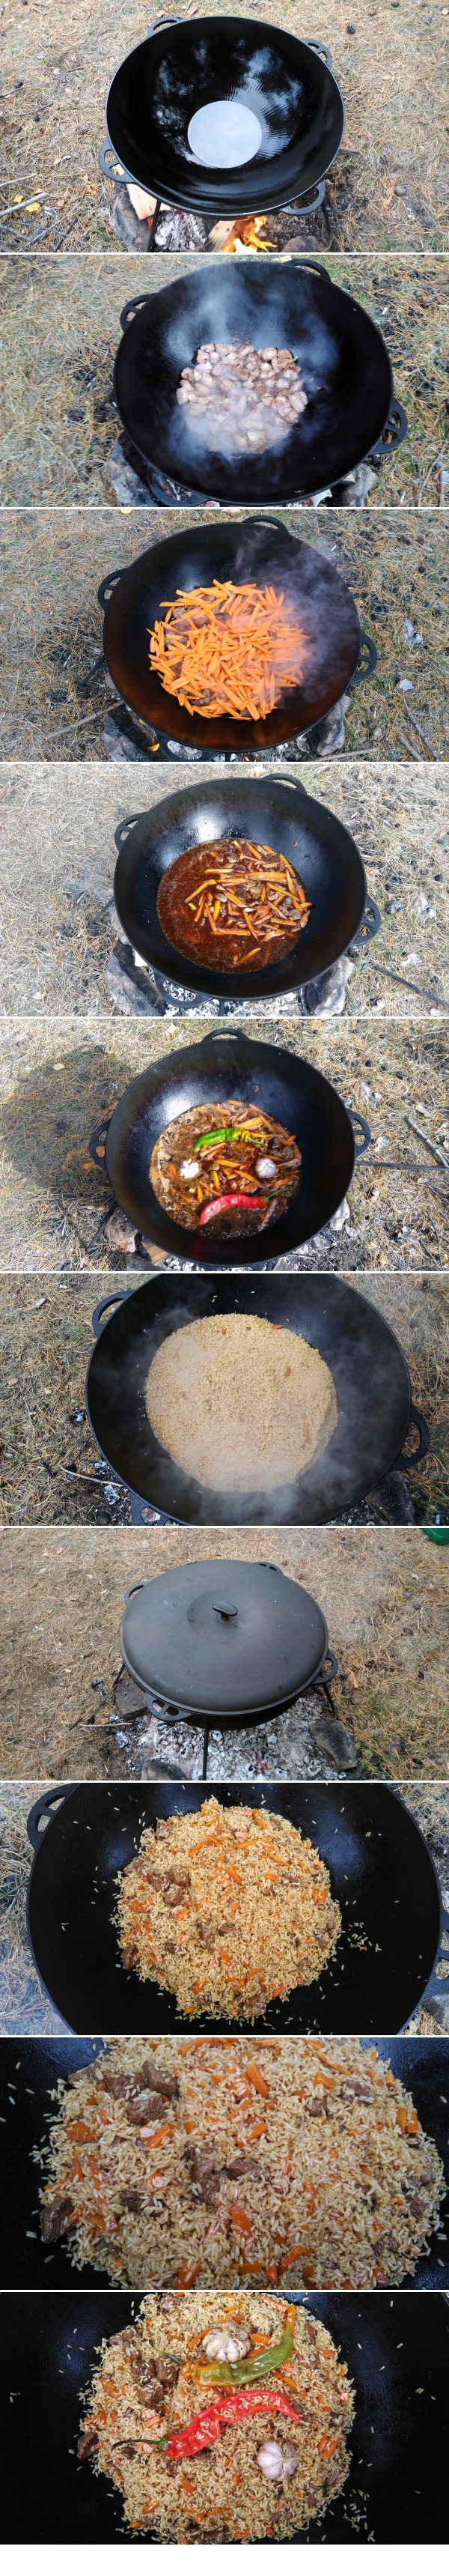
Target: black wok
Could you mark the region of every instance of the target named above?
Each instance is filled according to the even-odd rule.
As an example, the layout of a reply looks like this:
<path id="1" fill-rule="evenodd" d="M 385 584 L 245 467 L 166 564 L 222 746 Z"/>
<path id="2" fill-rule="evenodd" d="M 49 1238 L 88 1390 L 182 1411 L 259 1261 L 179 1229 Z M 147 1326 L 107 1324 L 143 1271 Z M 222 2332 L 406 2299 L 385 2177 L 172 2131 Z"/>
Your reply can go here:
<path id="1" fill-rule="evenodd" d="M 291 538 L 280 520 L 249 517 L 237 525 L 224 520 L 218 524 L 193 526 L 151 547 L 130 566 L 103 579 L 97 595 L 105 612 L 103 650 L 112 680 L 129 707 L 159 733 L 195 747 L 243 752 L 277 743 L 314 725 L 338 700 L 350 681 L 374 669 L 377 659 L 375 648 L 361 632 L 355 600 L 320 549 Z M 302 632 L 308 637 L 303 684 L 287 690 L 269 715 L 259 720 L 191 715 L 162 686 L 149 660 L 149 635 L 165 601 L 174 598 L 177 590 L 212 584 L 214 580 L 278 585 L 294 610 Z M 357 669 L 363 647 L 363 667 Z"/>
<path id="2" fill-rule="evenodd" d="M 364 865 L 356 844 L 342 821 L 317 799 L 310 797 L 300 781 L 280 774 L 238 778 L 216 771 L 213 780 L 199 781 L 196 771 L 185 788 L 174 790 L 148 812 L 130 816 L 116 827 L 115 838 L 118 851 L 114 883 L 114 902 L 126 937 L 146 963 L 191 990 L 225 998 L 253 998 L 290 991 L 322 974 L 359 936 L 362 942 L 379 928 L 380 913 L 367 892 Z M 307 924 L 286 959 L 252 973 L 215 973 L 184 957 L 165 937 L 157 911 L 157 894 L 165 869 L 188 847 L 228 835 L 267 843 L 280 850 L 297 872 L 311 907 Z"/>
<path id="3" fill-rule="evenodd" d="M 443 2296 L 410 2292 L 288 2295 L 306 2308 L 330 2331 L 356 2390 L 356 2407 L 348 2445 L 351 2463 L 345 2489 L 319 2525 L 312 2522 L 295 2536 L 297 2546 L 318 2540 L 357 2546 L 368 2536 L 377 2543 L 443 2544 L 446 2537 L 447 2374 L 449 2355 L 449 2309 Z M 139 2315 L 140 2295 L 99 2290 L 87 2294 L 74 2288 L 68 2292 L 7 2294 L 3 2298 L 2 2403 L 8 2431 L 3 2474 L 3 2533 L 7 2544 L 134 2543 L 148 2547 L 151 2533 L 131 2534 L 123 2523 L 122 2502 L 103 2477 L 94 2476 L 91 2463 L 77 2464 L 76 2447 L 85 2398 L 103 2338 L 124 2330 Z"/>
<path id="4" fill-rule="evenodd" d="M 374 1305 L 339 1276 L 268 1274 L 254 1281 L 249 1274 L 227 1280 L 219 1270 L 206 1277 L 153 1278 L 130 1292 L 113 1291 L 95 1310 L 93 1325 L 98 1337 L 87 1372 L 86 1405 L 93 1434 L 111 1469 L 142 1499 L 170 1518 L 211 1526 L 245 1522 L 310 1524 L 332 1519 L 363 1498 L 397 1464 L 408 1468 L 426 1452 L 430 1434 L 412 1402 L 407 1366 L 400 1346 Z M 163 1338 L 184 1324 L 212 1313 L 251 1313 L 303 1334 L 328 1362 L 333 1376 L 338 1406 L 338 1422 L 323 1454 L 292 1484 L 264 1493 L 216 1492 L 184 1473 L 162 1448 L 151 1429 L 145 1406 L 145 1385 L 150 1364 Z M 420 1429 L 419 1449 L 402 1457 L 402 1446 L 411 1421 Z M 106 1308 L 114 1304 L 117 1312 L 101 1325 Z"/>
<path id="5" fill-rule="evenodd" d="M 146 1069 L 127 1087 L 108 1125 L 98 1128 L 90 1142 L 90 1151 L 106 1172 L 117 1202 L 142 1234 L 170 1251 L 215 1268 L 217 1262 L 235 1268 L 281 1256 L 318 1233 L 341 1204 L 352 1179 L 355 1159 L 370 1142 L 370 1130 L 354 1111 L 351 1116 L 362 1127 L 362 1144 L 356 1144 L 350 1115 L 336 1091 L 308 1061 L 279 1048 L 250 1041 L 241 1033 L 227 1037 L 219 1033 L 204 1037 L 196 1047 L 182 1047 Z M 198 1103 L 200 1128 L 200 1103 L 233 1097 L 256 1104 L 264 1113 L 276 1117 L 295 1138 L 302 1155 L 299 1187 L 284 1217 L 263 1232 L 212 1240 L 208 1227 L 198 1227 L 193 1234 L 169 1217 L 156 1196 L 149 1177 L 150 1158 L 157 1138 L 169 1122 Z"/>
<path id="6" fill-rule="evenodd" d="M 110 86 L 106 109 L 107 134 L 125 175 L 162 200 L 212 217 L 268 210 L 312 189 L 329 170 L 339 148 L 344 128 L 343 100 L 330 68 L 332 59 L 325 45 L 302 42 L 277 26 L 220 14 L 191 24 L 171 18 L 157 19 L 147 38 L 122 62 Z M 200 161 L 189 143 L 188 130 L 193 114 L 212 101 L 241 102 L 258 121 L 262 136 L 255 156 L 234 166 L 218 167 Z"/>
<path id="7" fill-rule="evenodd" d="M 332 1893 L 340 1902 L 343 1929 L 336 1956 L 316 1982 L 272 2003 L 256 2027 L 292 2031 L 399 2032 L 432 1984 L 442 1925 L 440 1894 L 433 1861 L 416 1824 L 397 1795 L 385 1785 L 339 1787 L 321 1784 L 259 1787 L 251 1783 L 251 1802 L 283 1816 L 313 1840 L 330 1871 Z M 139 1846 L 143 1827 L 170 1815 L 198 1812 L 210 1794 L 226 1809 L 247 1804 L 248 1790 L 244 1785 L 126 1785 L 114 1783 L 45 1791 L 28 1818 L 28 1832 L 36 1850 L 28 1890 L 28 1929 L 35 1963 L 55 2006 L 73 2030 L 88 2034 L 92 2027 L 111 2033 L 171 2029 L 183 2027 L 174 1996 L 122 1967 L 113 1914 L 116 1875 Z M 200 2013 L 189 2020 L 189 2030 L 210 2029 L 213 2023 Z"/>
<path id="8" fill-rule="evenodd" d="M 18 2069 L 18 2040 L 4 2040 L 0 2054 L 3 2108 L 2 2180 L 0 2198 L 0 2289 L 55 2289 L 75 2286 L 67 2240 L 56 2241 L 50 2262 L 39 2232 L 39 2171 L 32 2159 L 34 2145 L 40 2147 L 46 2135 L 45 2117 L 56 2110 L 49 2097 L 60 2081 L 92 2062 L 103 2046 L 102 2038 L 20 2039 Z M 443 2164 L 449 2192 L 449 2039 L 385 2039 L 375 2040 L 380 2058 L 387 2058 L 392 2070 L 409 2090 L 426 2134 L 431 2137 Z M 412 2279 L 418 2288 L 449 2289 L 449 2241 L 433 2232 L 429 2252 L 421 2256 Z M 84 2267 L 82 2277 L 85 2290 L 104 2285 L 104 2273 L 91 2264 Z M 444 2202 L 440 2210 L 440 2221 L 445 2225 Z M 449 2199 L 445 2211 L 449 2219 Z"/>
<path id="9" fill-rule="evenodd" d="M 388 455 L 406 436 L 407 420 L 401 406 L 394 403 L 390 359 L 379 331 L 356 299 L 333 283 L 320 263 L 297 260 L 279 268 L 271 260 L 246 263 L 224 259 L 201 262 L 195 274 L 181 278 L 154 295 L 144 293 L 126 304 L 120 317 L 124 335 L 115 361 L 114 392 L 121 420 L 134 446 L 149 463 L 204 494 L 235 504 L 285 500 L 296 493 L 313 494 L 340 481 L 369 454 Z M 175 398 L 182 368 L 192 364 L 199 344 L 216 339 L 229 342 L 234 338 L 261 347 L 289 348 L 301 365 L 308 405 L 280 447 L 231 459 L 188 427 L 189 413 Z"/>

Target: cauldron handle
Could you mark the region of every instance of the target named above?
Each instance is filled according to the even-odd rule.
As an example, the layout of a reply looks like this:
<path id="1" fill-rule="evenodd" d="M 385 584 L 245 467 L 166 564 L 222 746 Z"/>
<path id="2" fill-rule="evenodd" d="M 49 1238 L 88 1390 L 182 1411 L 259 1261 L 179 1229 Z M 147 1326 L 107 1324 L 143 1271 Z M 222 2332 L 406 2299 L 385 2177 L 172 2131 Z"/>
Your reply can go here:
<path id="1" fill-rule="evenodd" d="M 350 953 L 357 956 L 363 952 L 365 947 L 377 934 L 381 926 L 382 915 L 374 898 L 367 893 L 361 923 L 358 931 L 350 945 Z"/>
<path id="2" fill-rule="evenodd" d="M 147 39 L 161 31 L 166 27 L 182 23 L 181 18 L 177 15 L 164 16 L 165 15 L 149 23 L 147 30 Z"/>
<path id="3" fill-rule="evenodd" d="M 332 54 L 329 48 L 322 41 L 309 37 L 305 40 L 310 49 L 315 50 L 320 57 L 324 60 L 326 67 L 330 70 L 332 66 Z"/>
<path id="4" fill-rule="evenodd" d="M 371 1142 L 371 1131 L 368 1123 L 361 1113 L 351 1107 L 350 1114 L 353 1130 L 357 1125 L 362 1131 L 361 1142 L 354 1135 L 355 1151 L 355 1158 L 357 1162 L 367 1149 Z"/>
<path id="5" fill-rule="evenodd" d="M 107 134 L 98 150 L 98 163 L 103 176 L 111 180 L 116 178 L 126 182 L 131 176 L 120 161 Z M 111 165 L 107 156 L 113 154 Z"/>
<path id="6" fill-rule="evenodd" d="M 35 1852 L 41 1843 L 42 1837 L 39 1828 L 41 1821 L 46 1817 L 50 1817 L 53 1809 L 64 1803 L 67 1798 L 73 1794 L 73 1783 L 62 1787 L 55 1787 L 42 1794 L 31 1808 L 27 1820 L 27 1834 Z"/>
<path id="7" fill-rule="evenodd" d="M 373 673 L 376 668 L 378 658 L 377 649 L 373 640 L 362 629 L 360 633 L 359 651 L 357 659 L 357 665 L 352 675 L 351 685 L 357 684 Z M 359 667 L 360 656 L 362 652 L 368 657 L 363 660 L 361 669 Z"/>
<path id="8" fill-rule="evenodd" d="M 100 607 L 103 609 L 107 608 L 109 598 L 122 578 L 127 567 L 122 566 L 104 578 L 98 587 L 97 596 Z"/>
<path id="9" fill-rule="evenodd" d="M 141 818 L 140 813 L 126 816 L 122 821 L 115 829 L 114 838 L 117 849 L 119 851 L 130 830 Z"/>
<path id="10" fill-rule="evenodd" d="M 299 253 L 292 256 L 292 267 L 305 270 L 310 269 L 325 277 L 326 281 L 330 283 L 329 273 L 324 262 L 309 256 L 306 253 L 302 254 Z"/>
<path id="11" fill-rule="evenodd" d="M 409 1420 L 407 1431 L 413 1426 L 419 1431 L 419 1445 L 411 1454 L 404 1451 L 404 1443 L 401 1444 L 401 1448 L 394 1462 L 395 1469 L 401 1468 L 408 1469 L 413 1468 L 422 1460 L 429 1450 L 430 1442 L 430 1431 L 425 1419 L 417 1406 L 412 1402 L 410 1406 Z M 407 1433 L 403 1436 L 407 1438 Z"/>
<path id="12" fill-rule="evenodd" d="M 120 315 L 120 326 L 123 333 L 125 331 L 129 318 L 133 316 L 152 300 L 151 294 L 143 292 L 128 300 L 122 309 Z"/>
<path id="13" fill-rule="evenodd" d="M 127 1607 L 131 1598 L 137 1591 L 145 1586 L 145 1578 L 139 1578 L 136 1582 L 129 1586 L 125 1592 L 125 1603 Z"/>
<path id="14" fill-rule="evenodd" d="M 329 1685 L 336 1679 L 338 1672 L 338 1660 L 332 1650 L 328 1646 L 320 1669 L 319 1680 Z"/>
<path id="15" fill-rule="evenodd" d="M 101 1319 L 106 1309 L 110 1307 L 125 1301 L 132 1292 L 123 1290 L 115 1292 L 107 1297 L 102 1299 L 97 1305 L 92 1316 L 92 1328 L 97 1339 L 101 1329 Z"/>
<path id="16" fill-rule="evenodd" d="M 393 396 L 388 415 L 382 434 L 373 447 L 369 451 L 370 458 L 381 460 L 386 456 L 393 454 L 400 446 L 408 434 L 408 418 L 404 407 L 397 397 Z"/>

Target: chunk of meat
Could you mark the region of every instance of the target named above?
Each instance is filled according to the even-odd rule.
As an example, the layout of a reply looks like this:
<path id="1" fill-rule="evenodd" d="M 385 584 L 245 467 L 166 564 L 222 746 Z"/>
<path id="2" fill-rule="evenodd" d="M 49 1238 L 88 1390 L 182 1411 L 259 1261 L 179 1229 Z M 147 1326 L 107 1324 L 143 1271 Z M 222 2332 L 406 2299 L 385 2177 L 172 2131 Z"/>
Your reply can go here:
<path id="1" fill-rule="evenodd" d="M 41 2211 L 41 2236 L 44 2243 L 54 2243 L 68 2230 L 73 2219 L 73 2201 L 67 2197 L 53 2203 L 45 2203 Z"/>
<path id="2" fill-rule="evenodd" d="M 220 2180 L 219 2168 L 196 2146 L 187 2146 L 184 2151 L 186 2161 L 190 2168 L 190 2180 L 200 2192 L 201 2199 L 208 2206 L 214 2206 L 217 2198 Z"/>
<path id="3" fill-rule="evenodd" d="M 260 2168 L 256 2161 L 242 2154 L 237 2154 L 226 2166 L 226 2171 L 229 2177 L 233 2179 L 246 2175 L 251 2175 L 257 2178 L 260 2173 Z M 267 2181 L 268 2177 L 265 2169 L 263 2178 Z"/>
<path id="4" fill-rule="evenodd" d="M 138 1956 L 138 1950 L 134 1944 L 123 1947 L 122 1954 L 122 1964 L 126 1970 L 130 1970 L 137 1964 Z"/>
<path id="5" fill-rule="evenodd" d="M 153 2091 L 169 2099 L 173 2099 L 179 2095 L 180 2086 L 178 2077 L 168 2072 L 161 2070 L 150 2061 L 144 2061 L 141 2077 L 134 2080 L 141 2083 L 144 2081 L 150 2085 Z"/>
<path id="6" fill-rule="evenodd" d="M 138 2097 L 127 2103 L 127 2118 L 129 2123 L 139 2128 L 146 2123 L 159 2117 L 161 2108 L 161 2095 L 155 2092 L 154 2094 L 146 2094 L 140 2093 Z"/>
<path id="7" fill-rule="evenodd" d="M 97 2433 L 94 2429 L 84 2431 L 79 2437 L 77 2444 L 77 2453 L 79 2460 L 89 2459 L 99 2447 L 99 2441 Z"/>
<path id="8" fill-rule="evenodd" d="M 306 2105 L 309 2115 L 313 2117 L 322 2116 L 326 2117 L 327 2109 L 326 2101 L 321 2101 L 312 2102 Z"/>
<path id="9" fill-rule="evenodd" d="M 124 2210 L 133 2213 L 139 2213 L 144 2203 L 144 2194 L 136 2188 L 131 2187 L 121 2191 L 119 2195 L 121 2205 Z"/>

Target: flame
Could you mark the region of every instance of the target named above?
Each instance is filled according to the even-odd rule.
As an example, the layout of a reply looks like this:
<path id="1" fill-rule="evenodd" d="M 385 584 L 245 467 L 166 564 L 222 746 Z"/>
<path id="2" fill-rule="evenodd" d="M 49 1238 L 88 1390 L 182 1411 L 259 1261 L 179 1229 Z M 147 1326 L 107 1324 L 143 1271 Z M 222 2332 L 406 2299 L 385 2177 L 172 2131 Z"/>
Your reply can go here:
<path id="1" fill-rule="evenodd" d="M 240 247 L 257 252 L 276 248 L 266 237 L 265 228 L 268 218 L 263 214 L 258 216 L 241 217 L 235 221 L 226 240 L 222 245 L 223 253 L 234 255 Z"/>

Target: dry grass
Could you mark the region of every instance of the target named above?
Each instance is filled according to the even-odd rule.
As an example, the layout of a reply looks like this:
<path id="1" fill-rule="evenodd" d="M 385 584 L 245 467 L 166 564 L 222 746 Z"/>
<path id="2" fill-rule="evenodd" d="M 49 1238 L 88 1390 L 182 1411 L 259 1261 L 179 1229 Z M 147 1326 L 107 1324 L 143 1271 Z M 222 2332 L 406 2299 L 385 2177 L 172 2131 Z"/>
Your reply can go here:
<path id="1" fill-rule="evenodd" d="M 107 1481 L 107 1492 L 119 1498 L 109 1502 L 98 1474 L 99 1455 L 84 1416 L 85 1373 L 92 1346 L 91 1316 L 95 1304 L 109 1288 L 107 1273 L 44 1281 L 33 1279 L 0 1280 L 0 1327 L 3 1349 L 3 1380 L 1 1417 L 2 1459 L 1 1524 L 126 1524 L 129 1520 L 128 1499 Z M 364 1272 L 362 1293 L 371 1297 L 400 1339 L 409 1364 L 413 1395 L 425 1413 L 431 1430 L 431 1454 L 409 1480 L 417 1523 L 432 1519 L 439 1510 L 444 1521 L 449 1517 L 447 1422 L 449 1413 L 449 1290 L 446 1278 L 424 1275 L 406 1278 Z M 376 1521 L 376 1495 L 368 1499 L 371 1517 Z M 138 1286 L 141 1274 L 135 1273 L 132 1286 Z"/>
<path id="2" fill-rule="evenodd" d="M 138 785 L 132 765 L 80 765 L 67 771 L 64 761 L 58 766 L 0 767 L 0 1011 L 37 1018 L 60 1015 L 108 1019 L 112 1009 L 104 970 L 111 950 L 110 910 L 115 862 L 114 829 L 129 811 L 155 807 L 171 786 L 166 772 L 147 770 Z M 344 766 L 320 760 L 307 766 L 306 790 L 340 815 L 362 849 L 369 888 L 381 906 L 382 926 L 366 963 L 356 965 L 347 988 L 347 1016 L 415 1020 L 427 1014 L 427 1003 L 377 974 L 373 958 L 449 999 L 449 782 L 446 766 L 353 762 Z M 175 782 L 180 791 L 189 783 L 189 766 L 180 763 Z M 202 773 L 204 779 L 214 776 L 209 764 Z M 250 765 L 233 776 L 253 774 Z M 418 962 L 405 966 L 411 954 Z"/>
<path id="3" fill-rule="evenodd" d="M 55 1026 L 14 1021 L 3 1044 L 0 1078 L 0 1271 L 40 1272 L 97 1269 L 99 1257 L 107 1269 L 124 1268 L 125 1258 L 99 1230 L 113 1203 L 109 1183 L 89 1158 L 89 1136 L 144 1067 L 166 1059 L 173 1051 L 173 1027 L 169 1020 L 88 1024 L 60 1021 Z M 245 1025 L 249 1038 L 278 1045 L 311 1062 L 371 1125 L 371 1146 L 356 1167 L 349 1194 L 350 1232 L 322 1238 L 325 1266 L 347 1266 L 349 1246 L 351 1267 L 422 1270 L 423 1257 L 430 1270 L 449 1267 L 449 1175 L 409 1128 L 410 1117 L 444 1155 L 449 1156 L 448 1085 L 449 1033 L 447 1021 L 422 1023 L 415 1033 L 392 1024 L 385 1053 L 385 1032 L 374 1029 L 367 1046 L 364 1023 L 265 1022 L 262 1011 Z M 188 1041 L 193 1045 L 214 1023 L 188 1021 Z"/>
<path id="4" fill-rule="evenodd" d="M 47 2035 L 63 2031 L 66 2027 L 45 1994 L 32 1961 L 26 1925 L 26 1895 L 31 1862 L 31 1851 L 26 1832 L 26 1818 L 34 1802 L 53 1781 L 47 1777 L 2 1784 L 0 1791 L 0 1901 L 4 1924 L 0 1965 L 0 2034 Z M 401 1777 L 398 1787 L 405 1806 L 412 1813 L 430 1845 L 442 1888 L 447 1887 L 449 1875 L 449 1789 L 428 1779 L 418 1786 L 410 1785 Z M 410 2020 L 409 2031 L 432 2036 L 441 2025 L 426 2007 Z M 443 2027 L 449 2029 L 448 1988 L 441 1984 Z"/>
<path id="5" fill-rule="evenodd" d="M 102 622 L 97 600 L 97 584 L 118 562 L 129 564 L 156 540 L 197 524 L 214 523 L 214 511 L 116 511 L 41 511 L 4 512 L 0 532 L 0 559 L 3 575 L 4 690 L 0 740 L 1 757 L 75 761 L 107 758 L 102 736 L 105 711 L 116 699 L 107 671 L 97 663 L 102 649 Z M 420 516 L 399 509 L 381 512 L 308 514 L 307 542 L 333 564 L 355 596 L 361 624 L 377 641 L 379 660 L 374 676 L 352 690 L 346 723 L 345 758 L 403 759 L 404 735 L 413 761 L 419 737 L 410 730 L 399 682 L 413 659 L 413 711 L 437 760 L 446 756 L 449 737 L 448 659 L 446 646 L 448 573 L 443 514 L 427 512 Z M 406 618 L 422 634 L 411 655 L 403 634 Z M 289 510 L 273 514 L 297 537 L 299 519 Z M 173 764 L 166 763 L 167 774 L 173 778 Z M 248 514 L 235 512 L 236 522 Z"/>
<path id="6" fill-rule="evenodd" d="M 0 493 L 4 504 L 116 504 L 107 463 L 120 427 L 112 402 L 113 364 L 120 337 L 120 315 L 124 298 L 123 264 L 119 254 L 105 258 L 51 257 L 21 263 L 4 257 L 2 323 L 4 366 L 3 420 L 0 435 Z M 449 425 L 447 407 L 447 344 L 448 262 L 429 258 L 422 264 L 396 259 L 331 258 L 326 262 L 333 282 L 355 295 L 381 331 L 391 359 L 396 394 L 405 403 L 410 427 L 407 441 L 373 485 L 369 497 L 370 508 L 404 502 L 422 506 L 439 505 L 447 494 L 441 475 L 449 454 Z M 158 291 L 195 270 L 193 257 L 154 256 L 149 270 L 144 259 L 129 258 L 126 279 L 127 296 Z"/>
<path id="7" fill-rule="evenodd" d="M 391 0 L 370 0 L 348 20 L 346 0 L 326 0 L 324 34 L 332 50 L 334 71 L 343 93 L 346 111 L 345 140 L 327 188 L 327 217 L 298 218 L 295 229 L 310 246 L 350 250 L 441 250 L 447 243 L 444 124 L 435 107 L 442 94 L 442 53 L 447 22 L 435 5 L 406 0 L 392 10 Z M 110 250 L 109 216 L 113 190 L 100 179 L 96 155 L 104 133 L 104 103 L 110 80 L 122 57 L 143 37 L 146 20 L 135 0 L 121 0 L 113 15 L 97 0 L 66 0 L 60 25 L 51 0 L 28 0 L 26 23 L 16 0 L 7 0 L 3 12 L 5 202 L 43 190 L 43 212 L 15 216 L 4 224 L 7 247 L 27 249 L 34 240 L 41 249 Z M 271 21 L 273 0 L 233 0 L 233 14 Z M 275 22 L 298 33 L 298 0 L 276 0 Z M 302 0 L 300 35 L 316 36 L 315 0 Z M 178 0 L 178 14 L 189 19 L 197 13 L 191 0 Z M 201 15 L 215 14 L 216 0 L 201 0 Z"/>
<path id="8" fill-rule="evenodd" d="M 114 1683 L 120 1664 L 119 1635 L 126 1586 L 139 1578 L 150 1579 L 176 1565 L 207 1557 L 257 1559 L 260 1542 L 256 1531 L 108 1530 L 81 1529 L 44 1531 L 29 1528 L 2 1532 L 0 1564 L 4 1608 L 0 1694 L 0 1772 L 7 1778 L 47 1769 L 53 1778 L 99 1778 L 127 1772 L 127 1750 L 120 1752 L 108 1723 Z M 320 1601 L 340 1668 L 333 1694 L 340 1718 L 350 1728 L 356 1747 L 359 1775 L 382 1777 L 447 1777 L 449 1769 L 447 1738 L 447 1662 L 449 1619 L 447 1559 L 416 1530 L 273 1531 L 273 1556 L 285 1575 L 302 1583 Z M 131 1728 L 129 1767 L 135 1777 Z"/>

